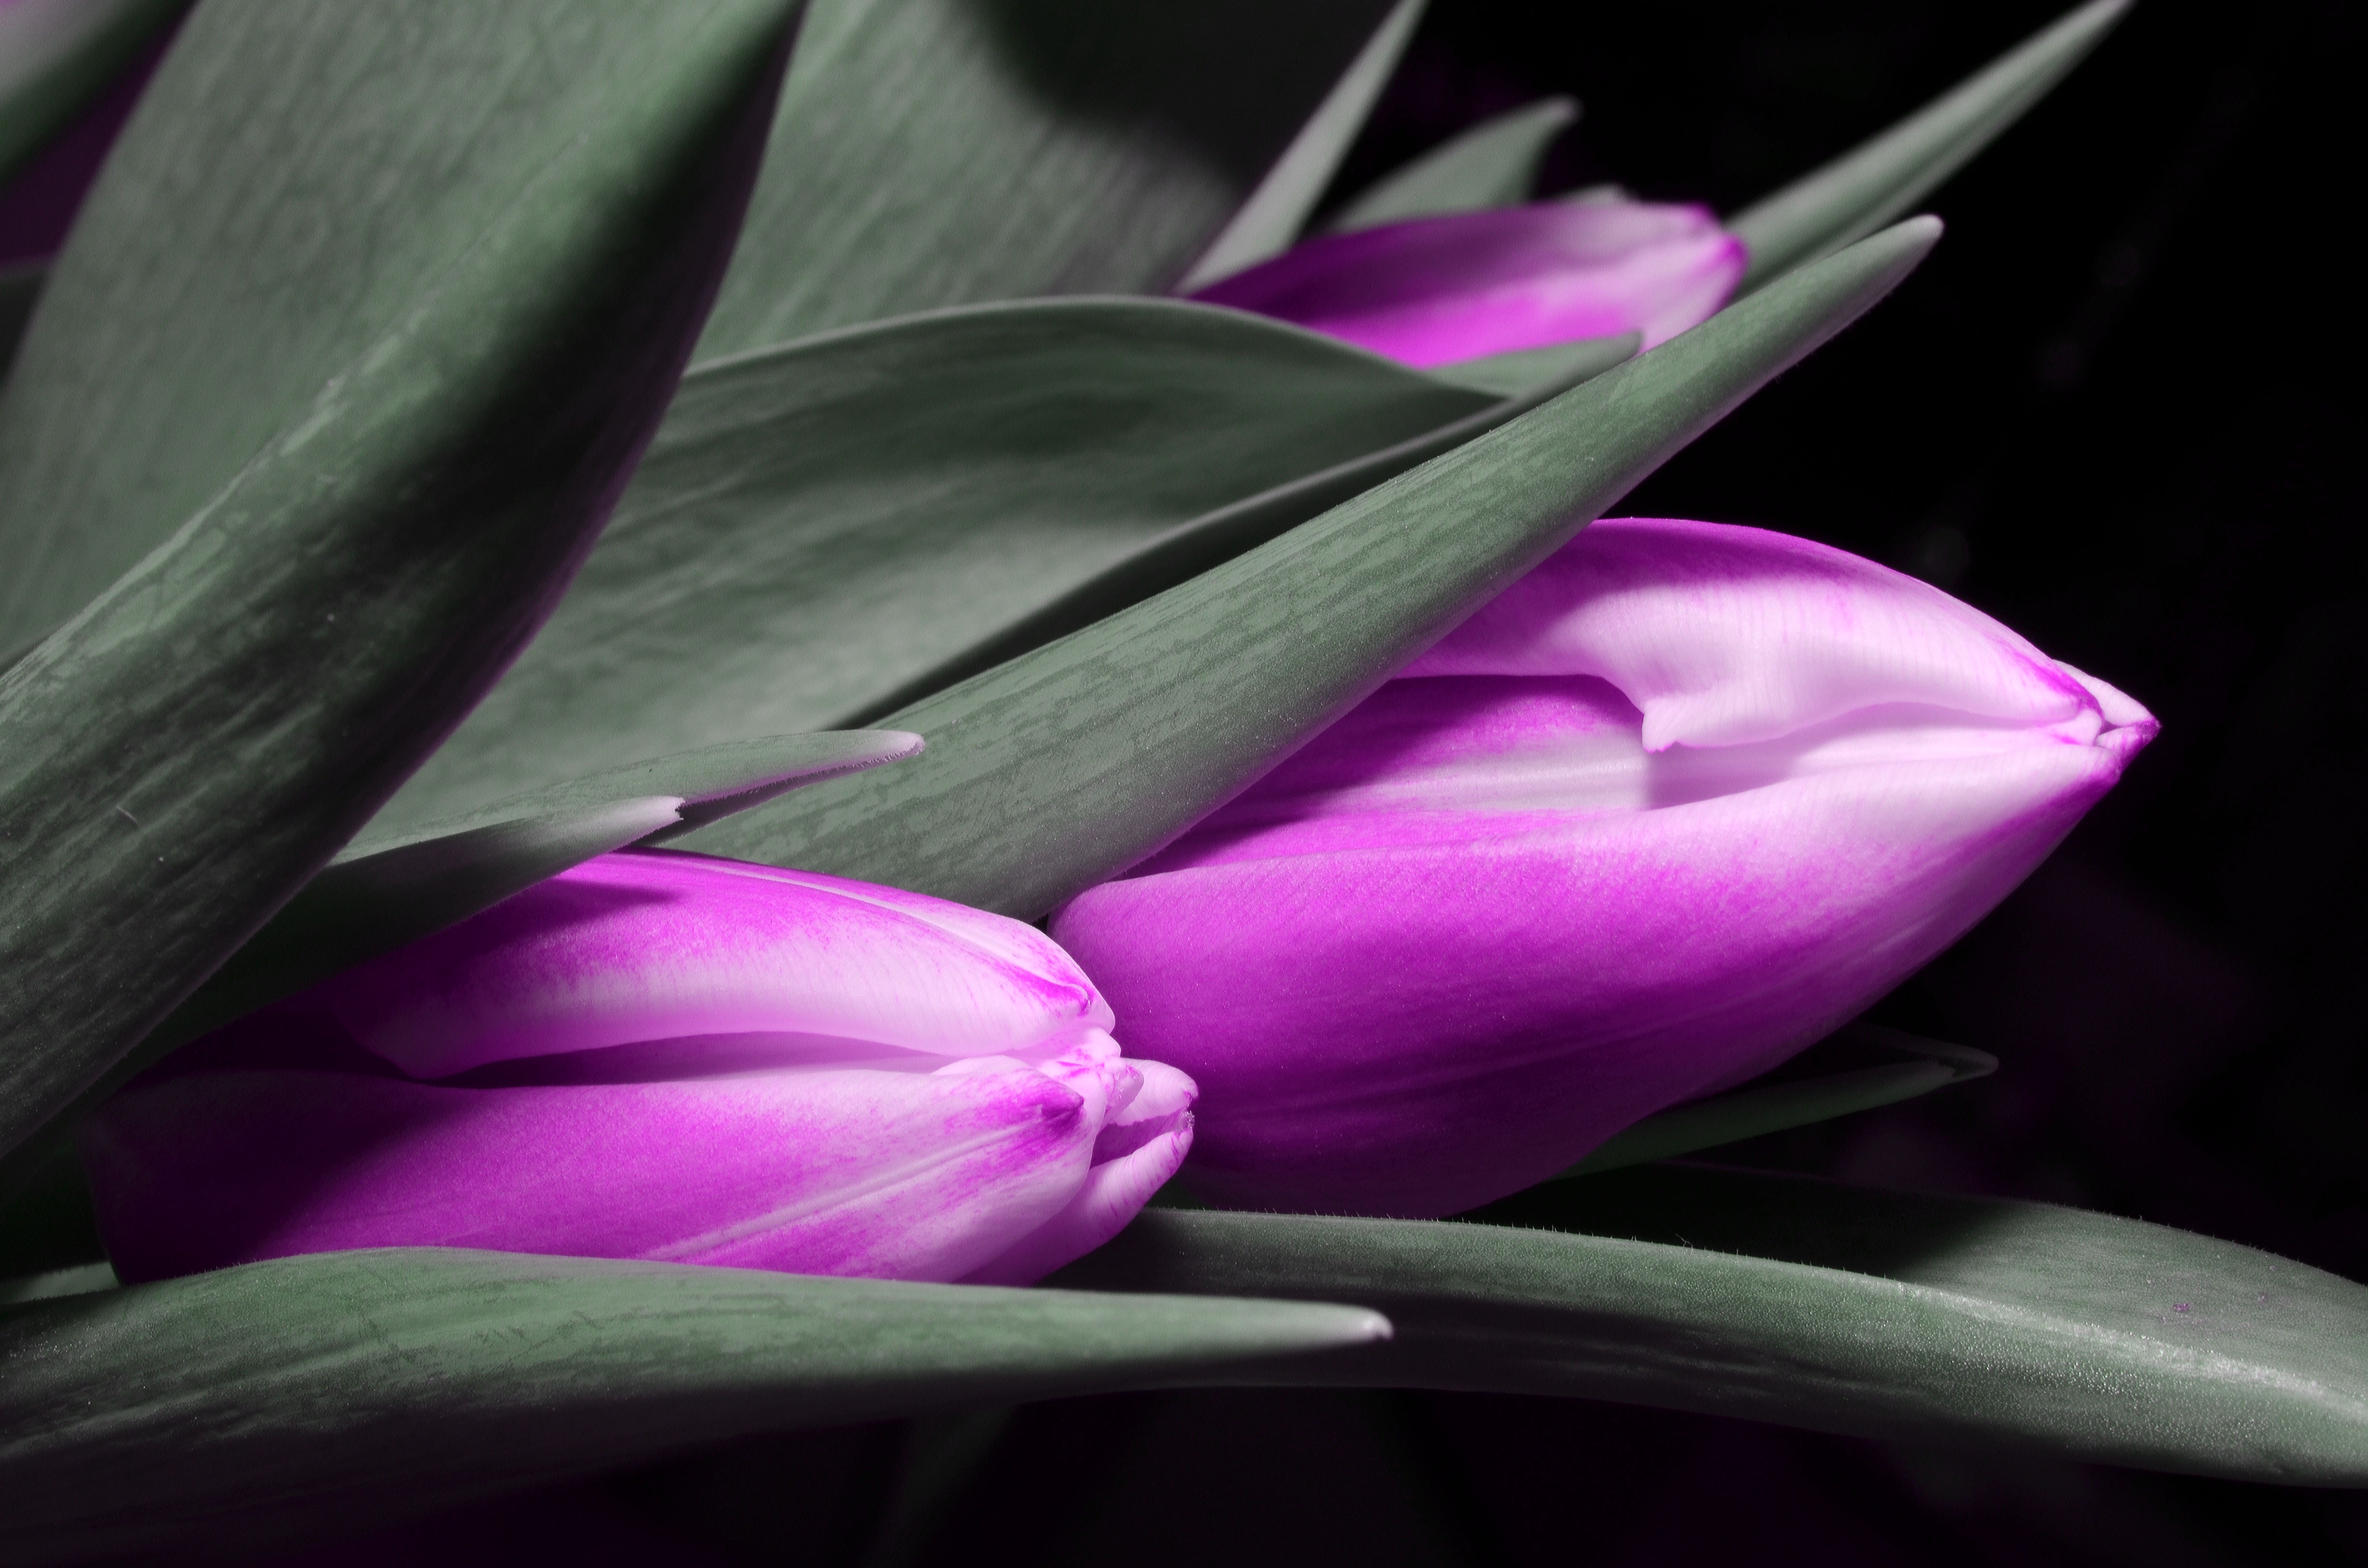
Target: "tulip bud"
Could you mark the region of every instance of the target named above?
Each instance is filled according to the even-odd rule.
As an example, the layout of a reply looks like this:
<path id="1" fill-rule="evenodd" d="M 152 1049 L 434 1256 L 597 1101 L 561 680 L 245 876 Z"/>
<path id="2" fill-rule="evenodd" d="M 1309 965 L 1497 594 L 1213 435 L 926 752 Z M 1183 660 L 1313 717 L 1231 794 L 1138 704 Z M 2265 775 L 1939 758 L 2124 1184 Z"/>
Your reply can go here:
<path id="1" fill-rule="evenodd" d="M 81 1145 L 118 1273 L 136 1280 L 290 1254 L 384 1245 L 448 1245 L 919 1279 L 1024 1283 L 1108 1240 L 1174 1172 L 1190 1145 L 1194 1085 L 1171 1067 L 1121 1057 L 1106 1003 L 1056 944 L 1019 922 L 898 890 L 680 853 L 632 850 L 598 858 L 198 1042 L 125 1090 L 85 1126 Z"/>
<path id="2" fill-rule="evenodd" d="M 1417 368 L 1590 338 L 1640 332 L 1646 349 L 1699 324 L 1724 305 L 1748 265 L 1745 248 L 1705 208 L 1609 199 L 1550 202 L 1420 219 L 1311 240 L 1271 260 L 1198 290 L 1192 298 L 1296 323 Z"/>
<path id="3" fill-rule="evenodd" d="M 1133 1043 L 1191 1073 L 1203 1095 L 1190 1180 L 1196 1194 L 1236 1205 L 1416 1216 L 1452 1214 L 1547 1177 L 1642 1116 L 1758 1074 L 1848 1019 L 1962 934 L 2038 865 L 2157 729 L 2142 707 L 1931 586 L 1833 549 L 1759 529 L 1632 518 L 1596 524 L 1251 788 L 1121 880 L 1089 889 L 1058 913 L 1051 928 L 1127 1017 Z"/>

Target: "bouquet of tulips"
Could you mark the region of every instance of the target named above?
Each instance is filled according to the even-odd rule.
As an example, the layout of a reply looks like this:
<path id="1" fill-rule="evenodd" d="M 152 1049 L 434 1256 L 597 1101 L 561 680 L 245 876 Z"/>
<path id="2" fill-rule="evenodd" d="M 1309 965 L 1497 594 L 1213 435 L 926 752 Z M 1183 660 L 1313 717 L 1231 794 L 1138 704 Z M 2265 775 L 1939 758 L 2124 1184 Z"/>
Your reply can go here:
<path id="1" fill-rule="evenodd" d="M 2368 1290 L 2240 1245 L 2066 1208 L 1918 1196 L 1665 1160 L 1978 1076 L 1988 1057 L 1852 1021 L 1993 908 L 2067 835 L 2157 733 L 2144 704 L 1925 582 L 1816 542 L 1715 521 L 1603 517 L 1654 468 L 1897 287 L 1942 233 L 1917 207 L 2108 34 L 2125 0 L 2091 0 L 1861 148 L 1736 213 L 1531 186 L 1572 106 L 1551 100 L 1487 121 L 1317 215 L 1421 0 L 1040 6 L 967 0 L 8 0 L 0 6 L 0 170 L 20 167 L 105 92 L 137 97 L 57 256 L 0 278 L 0 1560 L 43 1563 L 298 1542 L 751 1434 L 1177 1383 L 1397 1386 L 1603 1398 L 1873 1436 L 1977 1441 L 2207 1475 L 2355 1486 L 2368 1480 Z"/>

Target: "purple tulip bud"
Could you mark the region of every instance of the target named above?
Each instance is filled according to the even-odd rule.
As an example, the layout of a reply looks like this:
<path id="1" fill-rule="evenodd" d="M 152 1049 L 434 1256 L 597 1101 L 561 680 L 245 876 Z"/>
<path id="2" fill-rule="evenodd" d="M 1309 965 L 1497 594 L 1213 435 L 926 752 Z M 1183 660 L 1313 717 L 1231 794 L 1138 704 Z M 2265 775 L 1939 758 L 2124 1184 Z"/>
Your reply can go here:
<path id="1" fill-rule="evenodd" d="M 1178 1167 L 1191 1143 L 1194 1085 L 1172 1067 L 1121 1057 L 1109 1008 L 1068 956 L 1038 930 L 1000 916 L 894 889 L 676 852 L 630 851 L 603 857 L 196 1043 L 119 1095 L 85 1127 L 81 1142 L 109 1251 L 125 1278 L 151 1278 L 293 1253 L 426 1244 L 919 1279 L 1024 1283 L 1093 1248 L 1121 1228 Z"/>
<path id="2" fill-rule="evenodd" d="M 1122 879 L 1088 890 L 1057 914 L 1052 928 L 1126 1017 L 1132 1042 L 1194 1074 L 1203 1096 L 1190 1181 L 1197 1194 L 1237 1205 L 1418 1216 L 1457 1212 L 1547 1177 L 1643 1115 L 1756 1075 L 1853 1016 L 1962 934 L 2046 856 L 2158 728 L 2140 706 L 1930 585 L 1833 549 L 1759 529 L 1633 518 L 1593 526 L 1249 790 Z"/>
<path id="3" fill-rule="evenodd" d="M 1746 248 L 1705 208 L 1616 200 L 1550 202 L 1421 219 L 1311 240 L 1272 260 L 1201 289 L 1192 298 L 1296 323 L 1417 368 L 1589 338 L 1640 332 L 1646 349 L 1702 322 L 1723 306 L 1747 268 Z"/>

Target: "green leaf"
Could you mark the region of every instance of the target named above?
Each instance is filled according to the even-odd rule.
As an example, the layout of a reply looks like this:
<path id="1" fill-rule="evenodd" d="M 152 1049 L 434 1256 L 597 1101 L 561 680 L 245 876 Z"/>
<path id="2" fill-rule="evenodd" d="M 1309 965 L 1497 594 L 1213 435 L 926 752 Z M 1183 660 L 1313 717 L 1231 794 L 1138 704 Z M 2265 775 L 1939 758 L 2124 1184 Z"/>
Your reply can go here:
<path id="1" fill-rule="evenodd" d="M 815 0 L 795 58 L 744 236 L 698 354 L 702 359 L 767 347 L 827 329 L 944 306 L 1040 294 L 1140 293 L 1167 289 L 1226 225 L 1372 39 L 1393 0 L 1205 0 L 1185 6 L 1161 0 Z"/>
<path id="2" fill-rule="evenodd" d="M 1217 508 L 1148 539 L 1087 579 L 850 716 L 852 722 L 892 712 L 1151 597 L 1276 537 L 1355 495 L 1513 419 L 1546 400 L 1633 356 L 1640 340 L 1634 334 L 1560 347 L 1581 351 L 1556 356 L 1554 375 L 1459 421 Z"/>
<path id="3" fill-rule="evenodd" d="M 1746 243 L 1751 259 L 1738 291 L 1744 294 L 1873 230 L 1913 207 L 2034 105 L 2097 44 L 2127 10 L 2132 0 L 2089 0 L 1915 113 L 1856 148 L 1734 216 L 1725 226 Z"/>
<path id="4" fill-rule="evenodd" d="M 1580 115 L 1577 100 L 1556 96 L 1485 120 L 1382 178 L 1349 201 L 1323 227 L 1328 233 L 1345 233 L 1429 215 L 1472 211 L 1520 203 L 1530 199 L 1539 165 L 1547 148 Z"/>
<path id="5" fill-rule="evenodd" d="M 520 1484 L 597 1471 L 752 1433 L 901 1415 L 935 1408 L 1241 1377 L 1258 1358 L 1371 1343 L 1390 1332 L 1381 1315 L 1359 1307 L 1012 1290 L 806 1277 L 733 1269 L 420 1249 L 315 1255 L 0 1312 L 0 1486 L 14 1562 L 46 1562 L 163 1549 L 251 1547 L 429 1511 Z"/>
<path id="6" fill-rule="evenodd" d="M 531 0 L 488 7 L 392 0 L 357 10 L 268 0 L 215 0 L 189 21 L 115 154 L 59 267 L 0 414 L 12 549 L 11 563 L 54 592 L 94 563 L 65 540 L 147 539 L 133 512 L 101 504 L 192 483 L 204 408 L 270 409 L 276 424 L 215 459 L 217 493 L 174 535 L 0 680 L 0 1149 L 12 1146 L 92 1086 L 330 858 L 483 692 L 539 622 L 586 548 L 663 409 L 729 248 L 786 49 L 790 0 Z M 358 233 L 427 264 L 397 279 L 352 250 Z M 70 470 L 122 458 L 129 492 Z M 427 253 L 393 233 L 416 217 L 442 240 Z M 28 528 L 28 498 L 47 495 L 60 509 Z M 223 363 L 191 364 L 193 343 L 222 350 Z M 134 438 L 143 411 L 173 434 Z M 62 426 L 38 393 L 91 426 Z"/>
<path id="7" fill-rule="evenodd" d="M 492 694 L 387 811 L 390 828 L 461 812 L 517 790 L 647 756 L 772 731 L 837 728 L 1203 512 L 1494 408 L 1493 401 L 1301 329 L 1218 308 L 1155 300 L 1086 300 L 968 307 L 830 334 L 692 371 L 594 553 L 549 624 Z"/>
<path id="8" fill-rule="evenodd" d="M 1609 1140 L 1564 1173 L 1563 1177 L 1588 1176 L 1691 1153 L 1904 1101 L 1952 1085 L 1987 1076 L 1998 1069 L 1997 1058 L 1971 1048 L 1922 1039 L 1896 1030 L 1861 1023 L 1801 1054 L 1777 1072 L 1732 1092 L 1671 1108 L 1638 1121 Z"/>
<path id="9" fill-rule="evenodd" d="M 1298 237 L 1397 64 L 1425 7 L 1424 0 L 1398 0 L 1360 53 L 1224 230 L 1175 285 L 1176 292 L 1186 292 L 1282 253 Z"/>
<path id="10" fill-rule="evenodd" d="M 0 8 L 0 183 L 13 177 L 27 162 L 189 4 L 189 0 L 15 0 Z"/>
<path id="11" fill-rule="evenodd" d="M 1438 379 L 1477 391 L 1505 397 L 1526 397 L 1543 388 L 1574 385 L 1634 355 L 1642 334 L 1632 333 L 1611 337 L 1585 339 L 1497 354 L 1430 368 L 1429 373 Z"/>
<path id="12" fill-rule="evenodd" d="M 1508 424 L 1157 597 L 905 710 L 894 723 L 929 735 L 929 753 L 859 791 L 828 783 L 694 834 L 685 842 L 711 852 L 885 882 L 1031 919 L 1149 853 L 1247 784 L 1563 542 L 1753 391 L 1846 325 L 1903 278 L 1938 238 L 1938 222 L 1919 219 L 1870 239 Z"/>
<path id="13" fill-rule="evenodd" d="M 1360 1300 L 1390 1313 L 1395 1341 L 1329 1363 L 1272 1369 L 1279 1381 L 1566 1395 L 1729 1415 L 1871 1437 L 2016 1445 L 2066 1457 L 2254 1481 L 2368 1485 L 2368 1289 L 2252 1249 L 2156 1225 L 2041 1204 L 1915 1195 L 1718 1167 L 1658 1166 L 1546 1187 L 1483 1212 L 1494 1224 L 1148 1210 L 1107 1247 L 1053 1277 L 1060 1287 Z"/>
<path id="14" fill-rule="evenodd" d="M 632 762 L 554 785 L 539 786 L 501 799 L 478 811 L 391 833 L 383 828 L 363 835 L 339 854 L 332 868 L 390 849 L 511 822 L 607 811 L 622 801 L 661 795 L 675 801 L 671 818 L 632 842 L 661 843 L 709 823 L 763 803 L 790 790 L 917 756 L 925 748 L 922 736 L 899 731 L 849 730 L 768 736 L 724 743 L 683 753 Z"/>

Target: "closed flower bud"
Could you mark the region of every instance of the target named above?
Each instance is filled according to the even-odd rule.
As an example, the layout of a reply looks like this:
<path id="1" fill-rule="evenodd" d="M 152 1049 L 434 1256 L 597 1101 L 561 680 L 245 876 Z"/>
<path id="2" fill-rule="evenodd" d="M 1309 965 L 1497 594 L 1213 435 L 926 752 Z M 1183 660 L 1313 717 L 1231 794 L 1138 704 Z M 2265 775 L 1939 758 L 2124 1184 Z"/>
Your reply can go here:
<path id="1" fill-rule="evenodd" d="M 1003 917 L 893 889 L 679 853 L 631 851 L 601 858 L 199 1042 L 116 1096 L 84 1130 L 82 1144 L 109 1250 L 125 1278 L 148 1278 L 288 1254 L 386 1245 L 449 1245 L 932 1280 L 1027 1281 L 1101 1244 L 1174 1172 L 1191 1142 L 1193 1085 L 1177 1070 L 1121 1056 L 1109 1008 L 1067 955 L 1037 930 Z"/>
<path id="2" fill-rule="evenodd" d="M 1745 248 L 1705 208 L 1608 199 L 1551 202 L 1420 219 L 1315 239 L 1197 291 L 1192 298 L 1292 322 L 1417 368 L 1637 331 L 1646 349 L 1702 322 L 1723 306 L 1748 266 Z"/>
<path id="3" fill-rule="evenodd" d="M 1202 1090 L 1198 1146 L 1186 1176 L 1196 1193 L 1236 1205 L 1417 1216 L 1454 1213 L 1546 1177 L 1644 1115 L 1757 1075 L 1859 1012 L 1980 919 L 2049 853 L 2157 729 L 2140 706 L 1930 585 L 1827 547 L 1759 529 L 1637 518 L 1596 524 L 1250 789 L 1122 879 L 1087 891 L 1051 926 L 1126 1017 L 1131 1044 L 1190 1071 Z"/>

